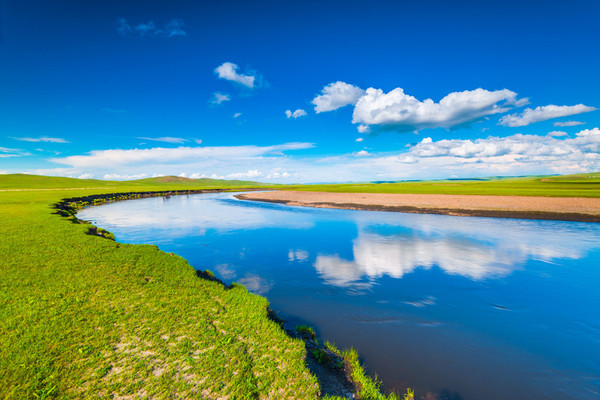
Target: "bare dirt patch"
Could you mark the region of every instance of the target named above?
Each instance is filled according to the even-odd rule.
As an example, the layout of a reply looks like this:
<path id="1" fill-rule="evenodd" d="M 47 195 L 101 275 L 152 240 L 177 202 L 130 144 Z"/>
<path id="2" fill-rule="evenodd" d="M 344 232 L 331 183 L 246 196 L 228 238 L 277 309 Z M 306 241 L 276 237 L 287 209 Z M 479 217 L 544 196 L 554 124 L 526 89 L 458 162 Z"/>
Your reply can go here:
<path id="1" fill-rule="evenodd" d="M 592 222 L 600 222 L 600 198 L 503 196 L 459 195 L 406 194 L 370 193 L 341 193 L 286 191 L 273 191 L 269 192 L 247 193 L 235 196 L 240 199 L 280 203 L 289 205 L 328 208 L 353 209 L 453 215 L 534 219 L 562 220 Z"/>

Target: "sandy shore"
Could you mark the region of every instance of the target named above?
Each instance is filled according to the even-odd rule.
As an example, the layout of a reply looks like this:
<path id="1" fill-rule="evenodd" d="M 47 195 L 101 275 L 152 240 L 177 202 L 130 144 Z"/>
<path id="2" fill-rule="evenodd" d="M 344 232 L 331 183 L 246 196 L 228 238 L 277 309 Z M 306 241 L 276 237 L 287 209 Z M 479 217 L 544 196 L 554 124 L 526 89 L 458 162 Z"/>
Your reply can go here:
<path id="1" fill-rule="evenodd" d="M 290 205 L 315 207 L 405 212 L 412 213 L 426 213 L 465 216 L 500 217 L 509 218 L 540 219 L 594 222 L 600 222 L 600 198 L 499 196 L 408 194 L 356 193 L 339 193 L 288 191 L 272 191 L 266 192 L 242 194 L 235 197 L 242 199 L 279 203 Z"/>

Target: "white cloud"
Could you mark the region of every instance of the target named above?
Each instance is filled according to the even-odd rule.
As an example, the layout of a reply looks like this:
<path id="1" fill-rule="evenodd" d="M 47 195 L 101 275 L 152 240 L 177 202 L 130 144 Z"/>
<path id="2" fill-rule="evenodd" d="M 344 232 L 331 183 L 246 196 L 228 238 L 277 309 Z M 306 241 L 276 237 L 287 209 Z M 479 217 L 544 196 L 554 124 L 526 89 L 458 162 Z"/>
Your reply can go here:
<path id="1" fill-rule="evenodd" d="M 160 137 L 156 138 L 144 137 L 138 137 L 138 139 L 153 141 L 169 143 L 178 144 L 183 144 L 183 143 L 188 141 L 187 139 L 174 137 Z"/>
<path id="2" fill-rule="evenodd" d="M 361 137 L 358 138 L 354 141 L 359 142 L 361 142 L 365 139 Z"/>
<path id="3" fill-rule="evenodd" d="M 286 179 L 297 176 L 297 174 L 291 174 L 287 171 L 283 171 L 279 168 L 273 170 L 265 177 L 268 179 L 275 180 Z"/>
<path id="4" fill-rule="evenodd" d="M 369 156 L 370 154 L 369 152 L 365 150 L 361 150 L 354 154 L 356 155 L 354 156 L 361 157 Z"/>
<path id="5" fill-rule="evenodd" d="M 362 133 L 369 131 L 374 126 L 380 129 L 385 129 L 401 131 L 413 131 L 428 128 L 442 127 L 448 129 L 457 128 L 480 120 L 489 115 L 505 112 L 511 108 L 525 104 L 529 100 L 525 99 L 517 100 L 517 94 L 507 89 L 490 91 L 479 88 L 471 91 L 453 92 L 442 98 L 438 104 L 430 99 L 420 101 L 414 97 L 406 94 L 402 88 L 397 88 L 386 94 L 380 89 L 369 88 L 364 96 L 359 99 L 354 109 L 352 122 L 359 125 L 358 130 Z"/>
<path id="6" fill-rule="evenodd" d="M 312 102 L 315 106 L 315 111 L 318 113 L 336 110 L 337 109 L 349 105 L 353 105 L 366 93 L 363 89 L 341 81 L 336 81 L 338 82 L 331 83 L 325 86 L 322 90 L 321 94 L 315 97 Z"/>
<path id="7" fill-rule="evenodd" d="M 298 109 L 292 112 L 291 110 L 286 110 L 285 113 L 288 119 L 292 118 L 296 119 L 307 115 L 306 111 L 305 111 L 302 109 Z"/>
<path id="8" fill-rule="evenodd" d="M 239 117 L 243 114 L 239 112 L 237 114 L 236 112 L 233 116 L 234 119 L 240 118 Z"/>
<path id="9" fill-rule="evenodd" d="M 219 78 L 224 79 L 238 83 L 249 88 L 254 88 L 255 84 L 256 76 L 250 75 L 246 75 L 238 73 L 237 71 L 239 67 L 235 64 L 230 62 L 226 62 L 216 68 L 214 72 L 218 75 Z"/>
<path id="10" fill-rule="evenodd" d="M 257 157 L 282 154 L 283 151 L 305 149 L 313 147 L 312 143 L 299 143 L 293 142 L 279 145 L 265 146 L 256 146 L 252 145 L 244 146 L 198 147 L 157 148 L 145 149 L 133 149 L 123 150 L 119 149 L 103 150 L 94 150 L 88 155 L 79 155 L 52 159 L 53 162 L 72 166 L 78 168 L 94 168 L 112 166 L 134 165 L 144 163 L 160 164 L 169 163 L 179 163 L 201 159 L 225 159 Z"/>
<path id="11" fill-rule="evenodd" d="M 560 137 L 569 135 L 565 132 L 561 131 L 552 131 L 548 133 L 547 136 Z"/>
<path id="12" fill-rule="evenodd" d="M 58 143 L 70 143 L 70 142 L 66 140 L 61 138 L 45 137 L 13 137 L 13 139 L 21 141 L 30 142 L 39 142 Z"/>
<path id="13" fill-rule="evenodd" d="M 295 261 L 302 262 L 308 259 L 309 255 L 308 251 L 304 250 L 296 250 L 290 249 L 288 253 L 288 257 L 289 261 Z"/>
<path id="14" fill-rule="evenodd" d="M 249 170 L 246 172 L 231 173 L 227 175 L 225 175 L 225 179 L 247 179 L 256 178 L 262 176 L 262 173 L 255 169 L 256 170 Z"/>
<path id="15" fill-rule="evenodd" d="M 140 37 L 149 36 L 160 36 L 165 37 L 186 36 L 186 31 L 183 29 L 184 25 L 183 21 L 179 19 L 173 19 L 166 24 L 163 28 L 158 27 L 152 20 L 145 23 L 140 23 L 133 25 L 129 24 L 126 19 L 122 18 L 117 21 L 119 23 L 117 31 L 121 36 L 126 36 L 130 34 L 139 35 Z"/>
<path id="16" fill-rule="evenodd" d="M 103 179 L 108 180 L 128 180 L 143 179 L 148 177 L 148 174 L 143 173 L 141 174 L 135 174 L 131 175 L 125 174 L 105 174 L 103 178 Z"/>
<path id="17" fill-rule="evenodd" d="M 520 175 L 546 173 L 556 173 L 560 174 L 600 170 L 600 130 L 595 128 L 577 133 L 575 138 L 566 138 L 562 139 L 552 136 L 528 135 L 518 134 L 506 137 L 489 137 L 485 139 L 469 140 L 452 139 L 434 142 L 430 138 L 426 138 L 395 159 L 396 163 L 415 164 L 414 170 L 420 172 L 421 177 L 436 171 L 444 171 L 444 176 L 451 176 L 454 172 L 461 176 Z M 387 159 L 388 164 L 394 161 Z"/>
<path id="18" fill-rule="evenodd" d="M 579 104 L 572 106 L 559 106 L 555 105 L 539 106 L 534 109 L 528 108 L 521 113 L 510 114 L 502 117 L 500 120 L 501 125 L 512 127 L 518 127 L 530 125 L 530 124 L 555 118 L 579 114 L 596 110 L 596 108 Z"/>
<path id="19" fill-rule="evenodd" d="M 479 177 L 502 175 L 561 174 L 600 171 L 600 130 L 595 128 L 582 131 L 574 135 L 561 137 L 542 135 L 527 135 L 517 134 L 505 137 L 490 137 L 473 140 L 456 139 L 435 141 L 427 138 L 416 144 L 383 153 L 372 153 L 367 157 L 359 157 L 351 153 L 343 155 L 323 157 L 304 152 L 294 155 L 291 150 L 309 149 L 313 144 L 302 143 L 267 146 L 184 147 L 170 148 L 97 150 L 88 154 L 60 158 L 55 157 L 52 161 L 69 166 L 64 168 L 44 169 L 34 169 L 27 171 L 11 171 L 46 175 L 77 176 L 86 173 L 99 177 L 110 174 L 123 175 L 176 175 L 182 172 L 193 178 L 208 177 L 224 179 L 257 170 L 262 176 L 249 179 L 267 182 L 329 182 L 425 179 Z"/>
<path id="20" fill-rule="evenodd" d="M 225 102 L 227 102 L 231 100 L 231 99 L 230 95 L 226 93 L 216 92 L 215 92 L 211 100 L 211 103 L 219 105 Z"/>
<path id="21" fill-rule="evenodd" d="M 575 121 L 565 121 L 563 122 L 554 122 L 553 126 L 558 127 L 565 127 L 576 126 L 585 124 L 585 122 Z"/>
<path id="22" fill-rule="evenodd" d="M 194 139 L 194 142 L 197 144 L 201 144 L 202 142 L 202 140 L 200 139 Z"/>
<path id="23" fill-rule="evenodd" d="M 8 158 L 13 157 L 28 156 L 32 154 L 28 152 L 20 149 L 7 148 L 5 147 L 0 147 L 0 158 Z"/>
<path id="24" fill-rule="evenodd" d="M 93 178 L 93 174 L 85 173 L 87 174 L 83 174 L 79 176 L 78 175 L 78 179 L 89 179 Z"/>

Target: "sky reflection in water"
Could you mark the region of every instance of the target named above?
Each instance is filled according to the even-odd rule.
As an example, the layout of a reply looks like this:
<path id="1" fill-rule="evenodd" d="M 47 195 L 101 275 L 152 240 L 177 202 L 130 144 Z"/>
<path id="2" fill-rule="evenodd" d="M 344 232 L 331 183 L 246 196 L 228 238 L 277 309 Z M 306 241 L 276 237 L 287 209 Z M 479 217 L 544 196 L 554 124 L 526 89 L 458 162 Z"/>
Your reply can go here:
<path id="1" fill-rule="evenodd" d="M 600 278 L 600 229 L 598 224 L 459 217 L 302 208 L 238 201 L 229 193 L 134 200 L 82 210 L 79 217 L 95 221 L 98 225 L 112 231 L 120 242 L 151 243 L 184 256 L 198 269 L 210 269 L 227 282 L 238 281 L 255 293 L 267 296 L 274 308 L 293 322 L 314 323 L 323 337 L 343 346 L 355 346 L 364 358 L 368 367 L 383 379 L 386 388 L 401 388 L 409 384 L 421 394 L 447 389 L 469 399 L 507 399 L 516 395 L 521 399 L 597 398 L 600 370 L 600 324 L 598 316 L 600 297 L 596 288 Z"/>

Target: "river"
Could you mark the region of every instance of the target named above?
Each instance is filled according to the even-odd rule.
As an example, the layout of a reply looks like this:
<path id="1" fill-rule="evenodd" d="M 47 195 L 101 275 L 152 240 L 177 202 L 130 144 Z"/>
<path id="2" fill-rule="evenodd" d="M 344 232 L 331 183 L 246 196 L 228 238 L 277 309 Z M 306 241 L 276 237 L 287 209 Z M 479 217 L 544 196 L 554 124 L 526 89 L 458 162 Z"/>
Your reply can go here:
<path id="1" fill-rule="evenodd" d="M 240 282 L 253 292 L 267 297 L 273 309 L 290 323 L 314 325 L 319 335 L 341 347 L 355 347 L 363 359 L 369 372 L 378 374 L 385 390 L 414 388 L 418 397 L 433 393 L 455 400 L 558 399 L 599 399 L 600 383 L 600 224 L 556 221 L 502 219 L 305 208 L 238 200 L 230 192 L 132 200 L 86 208 L 78 216 L 114 233 L 118 242 L 154 244 L 184 257 L 197 269 L 208 269 L 225 282 Z"/>

